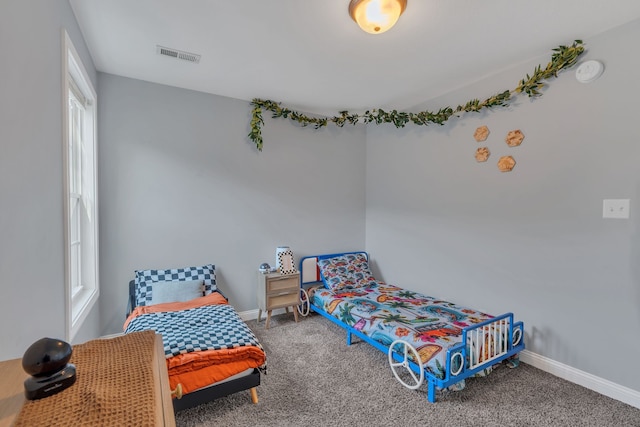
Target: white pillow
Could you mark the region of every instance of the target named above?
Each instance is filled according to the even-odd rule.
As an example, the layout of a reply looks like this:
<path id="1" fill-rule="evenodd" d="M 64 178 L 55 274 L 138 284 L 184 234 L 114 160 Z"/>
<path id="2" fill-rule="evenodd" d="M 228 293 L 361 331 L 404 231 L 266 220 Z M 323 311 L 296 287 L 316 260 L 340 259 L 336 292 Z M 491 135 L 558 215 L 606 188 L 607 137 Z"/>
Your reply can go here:
<path id="1" fill-rule="evenodd" d="M 161 281 L 152 283 L 151 304 L 157 304 L 171 302 L 183 302 L 204 296 L 204 281 L 200 279 L 201 280 L 177 281 Z"/>

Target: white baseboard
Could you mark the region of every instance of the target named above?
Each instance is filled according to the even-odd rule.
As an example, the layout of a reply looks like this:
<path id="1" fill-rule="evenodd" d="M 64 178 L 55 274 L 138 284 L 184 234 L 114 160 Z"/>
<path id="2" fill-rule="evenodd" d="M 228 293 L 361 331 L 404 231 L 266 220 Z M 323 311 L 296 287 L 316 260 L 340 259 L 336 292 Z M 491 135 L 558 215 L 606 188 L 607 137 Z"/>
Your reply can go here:
<path id="1" fill-rule="evenodd" d="M 520 354 L 521 361 L 558 377 L 579 385 L 630 405 L 640 409 L 640 392 L 620 385 L 577 369 L 524 349 Z"/>
<path id="2" fill-rule="evenodd" d="M 253 310 L 246 311 L 240 312 L 238 313 L 242 320 L 244 320 L 244 321 L 257 319 L 259 309 L 255 309 Z M 280 308 L 282 309 L 276 309 L 272 311 L 272 316 L 285 313 L 285 308 Z M 266 317 L 266 313 L 264 312 L 263 312 L 261 317 L 263 322 Z"/>
<path id="3" fill-rule="evenodd" d="M 125 334 L 122 332 L 119 333 L 117 333 L 100 336 L 99 339 L 109 339 L 122 336 Z"/>

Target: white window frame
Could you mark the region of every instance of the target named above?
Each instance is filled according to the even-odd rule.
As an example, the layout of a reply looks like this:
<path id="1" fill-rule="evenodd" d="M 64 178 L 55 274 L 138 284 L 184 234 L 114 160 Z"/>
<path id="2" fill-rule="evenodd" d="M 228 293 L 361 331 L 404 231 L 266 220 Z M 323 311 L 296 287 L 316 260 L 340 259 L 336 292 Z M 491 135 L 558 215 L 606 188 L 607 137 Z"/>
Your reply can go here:
<path id="1" fill-rule="evenodd" d="M 97 95 L 85 68 L 67 32 L 63 29 L 62 51 L 63 151 L 64 210 L 64 235 L 66 338 L 71 341 L 77 333 L 99 297 L 98 215 L 97 124 Z M 82 123 L 80 127 L 70 124 L 73 118 L 70 109 L 74 102 Z M 78 142 L 77 136 L 81 133 L 81 146 L 76 145 L 72 146 L 71 140 Z M 77 217 L 72 216 L 71 201 L 75 202 Z M 72 150 L 76 155 L 69 155 Z"/>

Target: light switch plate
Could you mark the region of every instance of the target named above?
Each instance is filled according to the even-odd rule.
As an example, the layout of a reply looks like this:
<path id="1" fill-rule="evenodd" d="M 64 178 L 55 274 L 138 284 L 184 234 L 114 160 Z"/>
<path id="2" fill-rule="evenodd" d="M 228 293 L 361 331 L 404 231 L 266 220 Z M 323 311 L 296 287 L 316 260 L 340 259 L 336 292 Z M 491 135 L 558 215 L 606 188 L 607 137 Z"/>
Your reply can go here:
<path id="1" fill-rule="evenodd" d="M 625 219 L 629 218 L 630 199 L 603 199 L 603 218 Z"/>

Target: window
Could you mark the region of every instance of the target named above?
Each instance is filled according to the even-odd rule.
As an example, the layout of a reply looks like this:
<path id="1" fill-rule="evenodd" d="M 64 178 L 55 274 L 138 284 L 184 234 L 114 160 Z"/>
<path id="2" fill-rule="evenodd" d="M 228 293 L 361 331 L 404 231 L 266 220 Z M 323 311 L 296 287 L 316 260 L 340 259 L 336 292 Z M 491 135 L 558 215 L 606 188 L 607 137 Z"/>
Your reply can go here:
<path id="1" fill-rule="evenodd" d="M 66 297 L 67 339 L 72 340 L 98 298 L 99 292 L 98 260 L 97 173 L 96 93 L 80 59 L 67 33 L 63 31 L 63 101 L 64 187 L 65 273 Z"/>

